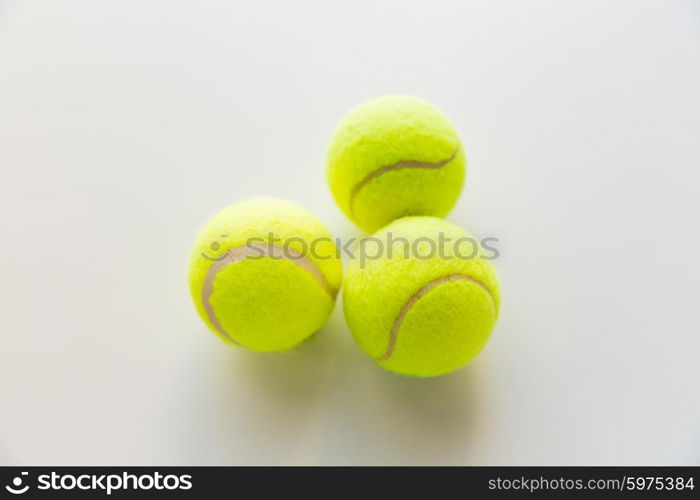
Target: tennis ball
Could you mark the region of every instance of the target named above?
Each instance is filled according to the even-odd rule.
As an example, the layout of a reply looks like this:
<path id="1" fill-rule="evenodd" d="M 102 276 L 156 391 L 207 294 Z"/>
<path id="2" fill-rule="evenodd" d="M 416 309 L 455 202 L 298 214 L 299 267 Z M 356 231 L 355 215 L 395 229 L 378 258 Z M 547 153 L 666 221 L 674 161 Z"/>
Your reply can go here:
<path id="1" fill-rule="evenodd" d="M 465 179 L 466 169 L 465 153 L 457 134 L 448 118 L 432 105 L 415 97 L 403 96 L 386 96 L 365 102 L 348 113 L 338 124 L 331 138 L 327 154 L 327 181 L 338 205 L 353 222 L 368 232 L 373 232 L 395 219 L 408 215 L 427 215 L 443 217 L 449 213 L 459 197 Z"/>
<path id="2" fill-rule="evenodd" d="M 363 350 L 385 368 L 400 374 L 422 377 L 438 376 L 452 371 L 466 364 L 476 356 L 486 344 L 498 316 L 500 297 L 497 275 L 476 241 L 463 229 L 441 219 L 430 217 L 406 217 L 393 222 L 372 237 L 362 241 L 360 249 L 366 256 L 358 255 L 350 264 L 343 283 L 343 302 L 346 321 L 355 340 Z"/>
<path id="3" fill-rule="evenodd" d="M 201 232 L 192 251 L 189 270 L 189 281 L 192 298 L 199 314 L 209 328 L 225 341 L 257 351 L 273 351 L 287 349 L 303 341 L 323 326 L 332 311 L 341 280 L 342 268 L 331 236 L 321 222 L 302 207 L 285 201 L 267 198 L 254 198 L 228 207 L 213 217 Z"/>

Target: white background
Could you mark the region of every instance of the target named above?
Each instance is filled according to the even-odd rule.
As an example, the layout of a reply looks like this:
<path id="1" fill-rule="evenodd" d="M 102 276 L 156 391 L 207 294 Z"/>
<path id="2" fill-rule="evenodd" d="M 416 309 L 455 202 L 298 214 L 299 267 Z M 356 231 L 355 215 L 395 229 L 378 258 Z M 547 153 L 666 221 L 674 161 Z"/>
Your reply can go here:
<path id="1" fill-rule="evenodd" d="M 688 1 L 500 2 L 392 1 L 236 2 L 230 1 L 1 1 L 0 18 L 0 463 L 18 464 L 700 464 L 699 182 L 700 178 L 700 3 Z M 352 343 L 339 306 L 316 340 L 288 353 L 260 355 L 224 345 L 198 320 L 187 292 L 186 269 L 190 247 L 200 226 L 223 206 L 252 195 L 270 195 L 300 202 L 320 217 L 336 237 L 360 236 L 334 204 L 324 178 L 325 145 L 334 124 L 350 107 L 377 95 L 396 92 L 417 95 L 435 103 L 452 118 L 465 143 L 469 165 L 467 186 L 450 219 L 480 237 L 499 237 L 503 312 L 489 345 L 473 364 L 450 376 L 425 380 L 406 379 L 380 369 Z"/>

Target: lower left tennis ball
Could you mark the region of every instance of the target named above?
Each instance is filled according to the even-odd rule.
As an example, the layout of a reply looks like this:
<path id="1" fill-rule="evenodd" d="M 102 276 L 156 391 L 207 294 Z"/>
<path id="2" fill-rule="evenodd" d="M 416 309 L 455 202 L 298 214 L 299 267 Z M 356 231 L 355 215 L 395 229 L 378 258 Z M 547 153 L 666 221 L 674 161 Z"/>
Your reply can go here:
<path id="1" fill-rule="evenodd" d="M 332 238 L 322 223 L 304 208 L 286 201 L 268 198 L 254 198 L 230 206 L 213 217 L 200 233 L 192 252 L 189 271 L 189 281 L 192 298 L 199 314 L 208 327 L 225 341 L 257 351 L 274 351 L 288 349 L 305 340 L 324 325 L 333 309 L 342 276 L 342 267 Z"/>

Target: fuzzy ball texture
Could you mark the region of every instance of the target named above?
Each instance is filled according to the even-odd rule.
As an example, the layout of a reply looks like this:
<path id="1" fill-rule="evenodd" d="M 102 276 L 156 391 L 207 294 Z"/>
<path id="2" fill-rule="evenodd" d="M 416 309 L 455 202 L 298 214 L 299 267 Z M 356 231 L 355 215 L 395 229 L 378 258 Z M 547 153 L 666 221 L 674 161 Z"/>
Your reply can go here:
<path id="1" fill-rule="evenodd" d="M 323 326 L 331 313 L 342 278 L 342 267 L 330 234 L 321 222 L 305 209 L 293 203 L 269 198 L 255 198 L 230 206 L 213 217 L 200 233 L 192 252 L 189 271 L 190 290 L 197 311 L 208 327 L 226 341 L 257 351 L 273 351 L 287 349 L 303 341 Z"/>
<path id="2" fill-rule="evenodd" d="M 327 156 L 327 180 L 337 203 L 349 218 L 366 231 L 373 232 L 395 219 L 408 215 L 427 215 L 443 217 L 449 213 L 459 197 L 466 176 L 466 158 L 457 133 L 448 118 L 432 105 L 415 97 L 403 96 L 387 96 L 367 101 L 349 112 L 338 124 L 331 138 Z"/>
<path id="3" fill-rule="evenodd" d="M 365 263 L 359 257 L 351 262 L 343 283 L 343 295 L 345 318 L 356 341 L 364 351 L 386 369 L 405 375 L 424 377 L 446 374 L 466 364 L 478 354 L 487 342 L 498 316 L 500 297 L 497 275 L 475 240 L 466 231 L 451 223 L 432 217 L 406 217 L 389 224 L 365 243 Z"/>

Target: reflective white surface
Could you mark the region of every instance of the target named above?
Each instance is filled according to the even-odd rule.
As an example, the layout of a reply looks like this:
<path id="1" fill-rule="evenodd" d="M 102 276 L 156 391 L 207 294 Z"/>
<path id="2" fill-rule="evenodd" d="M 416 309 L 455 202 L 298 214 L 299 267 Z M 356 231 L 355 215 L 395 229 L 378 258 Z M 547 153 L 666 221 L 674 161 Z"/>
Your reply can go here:
<path id="1" fill-rule="evenodd" d="M 226 1 L 0 1 L 0 359 L 0 464 L 700 464 L 700 317 L 698 313 L 700 141 L 700 7 L 692 1 L 530 2 L 363 1 L 229 2 Z M 367 98 L 394 92 L 415 94 L 439 105 L 454 121 L 468 149 L 468 185 L 450 219 L 480 237 L 499 237 L 503 312 L 489 346 L 473 364 L 453 375 L 431 380 L 404 379 L 380 369 L 356 347 L 345 328 L 341 306 L 315 340 L 290 353 L 261 355 L 225 346 L 197 318 L 186 287 L 187 254 L 201 224 L 224 205 L 252 195 L 277 196 L 300 202 L 319 216 L 337 237 L 360 236 L 335 205 L 324 181 L 325 142 L 340 115 Z"/>

